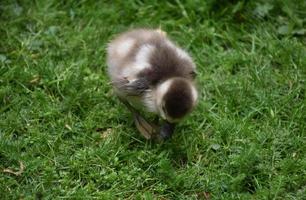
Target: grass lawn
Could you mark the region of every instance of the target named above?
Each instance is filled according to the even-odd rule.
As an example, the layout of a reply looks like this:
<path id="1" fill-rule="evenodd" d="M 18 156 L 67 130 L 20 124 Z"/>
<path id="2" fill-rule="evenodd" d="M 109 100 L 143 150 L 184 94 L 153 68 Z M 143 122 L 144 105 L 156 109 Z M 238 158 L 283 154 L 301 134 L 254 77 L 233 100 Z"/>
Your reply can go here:
<path id="1" fill-rule="evenodd" d="M 88 199 L 254 199 L 306 199 L 306 0 L 260 0 L 256 1 L 194 0 L 151 1 L 131 0 L 100 1 L 10 0 L 0 0 L 0 199 L 53 199 L 57 198 Z M 177 127 L 174 137 L 163 143 L 147 142 L 137 131 L 129 113 L 113 94 L 106 74 L 105 49 L 108 41 L 116 34 L 134 27 L 160 27 L 175 41 L 190 52 L 197 64 L 199 88 L 201 98 L 197 109 Z"/>

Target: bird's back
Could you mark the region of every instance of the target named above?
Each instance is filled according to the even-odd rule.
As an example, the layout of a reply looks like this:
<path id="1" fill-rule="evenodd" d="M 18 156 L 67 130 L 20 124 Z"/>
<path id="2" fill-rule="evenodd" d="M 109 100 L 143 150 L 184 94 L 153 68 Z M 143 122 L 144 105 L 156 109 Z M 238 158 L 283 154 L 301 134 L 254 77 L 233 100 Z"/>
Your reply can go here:
<path id="1" fill-rule="evenodd" d="M 126 77 L 130 80 L 142 77 L 147 79 L 152 85 L 155 85 L 163 80 L 176 76 L 191 79 L 194 71 L 195 67 L 189 55 L 184 51 L 175 45 L 166 37 L 164 33 L 156 30 L 138 29 L 122 34 L 110 43 L 108 50 L 108 61 L 109 73 L 112 79 L 116 79 L 119 77 Z"/>

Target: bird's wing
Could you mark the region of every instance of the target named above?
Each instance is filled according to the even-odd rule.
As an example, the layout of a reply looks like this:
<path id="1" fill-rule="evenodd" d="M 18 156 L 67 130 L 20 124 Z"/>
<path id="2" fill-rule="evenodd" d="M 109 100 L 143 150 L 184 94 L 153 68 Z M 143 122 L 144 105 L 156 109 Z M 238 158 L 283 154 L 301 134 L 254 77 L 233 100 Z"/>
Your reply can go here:
<path id="1" fill-rule="evenodd" d="M 128 96 L 140 96 L 146 91 L 149 89 L 149 85 L 147 80 L 143 78 L 140 78 L 132 81 L 130 81 L 126 79 L 120 79 L 113 82 L 114 85 L 119 91 Z"/>

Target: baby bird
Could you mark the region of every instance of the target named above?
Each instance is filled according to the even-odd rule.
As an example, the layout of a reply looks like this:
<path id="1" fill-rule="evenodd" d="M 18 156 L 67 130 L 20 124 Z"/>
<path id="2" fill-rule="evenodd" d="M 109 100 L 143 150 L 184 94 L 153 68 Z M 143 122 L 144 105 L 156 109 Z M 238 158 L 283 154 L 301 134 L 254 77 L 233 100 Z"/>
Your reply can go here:
<path id="1" fill-rule="evenodd" d="M 133 113 L 138 112 L 133 107 L 141 107 L 145 110 L 156 114 L 166 121 L 166 125 L 162 126 L 160 134 L 162 138 L 167 138 L 174 131 L 174 124 L 178 122 L 185 116 L 193 110 L 197 102 L 198 94 L 194 81 L 196 73 L 196 67 L 188 53 L 177 46 L 165 35 L 167 34 L 159 29 L 136 29 L 122 34 L 109 43 L 107 51 L 107 58 L 108 72 L 114 88 L 115 92 L 119 97 L 129 108 Z M 137 113 L 136 124 L 149 124 Z"/>

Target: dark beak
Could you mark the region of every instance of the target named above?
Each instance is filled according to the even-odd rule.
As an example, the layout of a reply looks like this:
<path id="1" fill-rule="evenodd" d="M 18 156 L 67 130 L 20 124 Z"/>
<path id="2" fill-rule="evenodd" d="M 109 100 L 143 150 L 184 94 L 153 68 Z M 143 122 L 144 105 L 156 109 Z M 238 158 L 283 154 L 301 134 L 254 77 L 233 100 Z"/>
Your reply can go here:
<path id="1" fill-rule="evenodd" d="M 170 139 L 172 136 L 174 132 L 176 124 L 175 123 L 171 123 L 166 121 L 161 127 L 160 132 L 160 134 L 159 134 L 162 139 L 165 140 Z"/>

